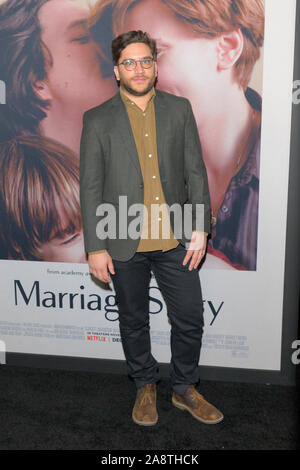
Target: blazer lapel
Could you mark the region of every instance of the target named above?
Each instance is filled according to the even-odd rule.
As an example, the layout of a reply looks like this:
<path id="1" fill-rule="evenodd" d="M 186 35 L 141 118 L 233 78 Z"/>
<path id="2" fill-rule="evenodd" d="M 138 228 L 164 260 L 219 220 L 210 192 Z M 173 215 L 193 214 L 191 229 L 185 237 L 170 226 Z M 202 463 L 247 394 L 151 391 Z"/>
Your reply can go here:
<path id="1" fill-rule="evenodd" d="M 160 94 L 159 90 L 156 90 L 156 95 L 154 100 L 155 106 L 156 128 L 157 152 L 158 156 L 158 160 L 161 180 L 165 180 L 165 176 L 164 165 L 165 161 L 164 157 L 165 153 L 166 129 L 166 125 L 168 118 L 168 113 L 167 106 L 165 105 L 163 96 Z"/>
<path id="2" fill-rule="evenodd" d="M 114 120 L 124 148 L 127 152 L 136 168 L 139 176 L 142 179 L 141 167 L 140 166 L 139 159 L 131 127 L 129 119 L 127 113 L 126 108 L 119 93 L 117 93 L 113 99 L 112 103 L 114 108 L 113 111 Z"/>
<path id="3" fill-rule="evenodd" d="M 119 93 L 117 93 L 112 101 L 113 109 L 112 111 L 117 128 L 124 147 L 129 155 L 137 170 L 139 176 L 142 180 L 142 174 L 137 151 L 130 123 L 125 106 Z M 165 176 L 164 165 L 164 153 L 166 133 L 166 125 L 168 118 L 168 111 L 164 101 L 164 99 L 159 90 L 156 90 L 156 95 L 154 101 L 155 107 L 156 129 L 157 151 L 161 179 L 164 180 Z"/>

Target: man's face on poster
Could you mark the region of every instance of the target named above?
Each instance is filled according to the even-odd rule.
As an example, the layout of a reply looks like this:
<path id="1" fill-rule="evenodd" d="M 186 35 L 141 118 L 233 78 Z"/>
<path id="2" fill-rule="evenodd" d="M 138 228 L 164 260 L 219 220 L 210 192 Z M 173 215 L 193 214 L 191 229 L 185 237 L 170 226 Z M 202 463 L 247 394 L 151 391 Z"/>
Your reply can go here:
<path id="1" fill-rule="evenodd" d="M 44 84 L 45 88 L 40 92 L 43 99 L 50 99 L 51 104 L 61 107 L 62 112 L 71 116 L 75 113 L 79 113 L 108 99 L 115 91 L 115 84 L 111 77 L 103 78 L 101 74 L 100 65 L 96 44 L 90 38 L 86 24 L 89 13 L 88 2 L 76 0 L 51 0 L 42 5 L 39 11 L 39 20 L 41 28 L 41 38 L 49 50 L 52 57 L 52 63 L 47 72 L 47 78 Z"/>

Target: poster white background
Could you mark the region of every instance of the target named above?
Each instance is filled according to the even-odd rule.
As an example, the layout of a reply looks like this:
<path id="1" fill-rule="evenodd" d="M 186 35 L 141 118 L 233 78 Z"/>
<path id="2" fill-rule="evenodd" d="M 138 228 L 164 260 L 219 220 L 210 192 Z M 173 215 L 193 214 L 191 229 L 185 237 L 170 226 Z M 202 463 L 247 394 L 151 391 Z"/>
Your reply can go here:
<path id="1" fill-rule="evenodd" d="M 285 248 L 292 97 L 294 44 L 296 0 L 289 0 L 283 4 L 281 0 L 266 0 L 266 24 L 264 50 L 264 59 L 262 129 L 262 140 L 260 172 L 259 225 L 258 242 L 257 271 L 240 271 L 202 268 L 200 272 L 205 310 L 205 329 L 200 364 L 204 365 L 272 370 L 280 370 Z M 0 339 L 8 352 L 114 359 L 124 359 L 119 333 L 117 312 L 113 290 L 102 289 L 90 280 L 88 266 L 83 264 L 50 263 L 0 260 L 1 290 Z M 153 354 L 159 362 L 168 362 L 170 358 L 169 339 L 170 327 L 162 298 L 153 277 L 151 282 L 150 293 L 151 330 Z"/>

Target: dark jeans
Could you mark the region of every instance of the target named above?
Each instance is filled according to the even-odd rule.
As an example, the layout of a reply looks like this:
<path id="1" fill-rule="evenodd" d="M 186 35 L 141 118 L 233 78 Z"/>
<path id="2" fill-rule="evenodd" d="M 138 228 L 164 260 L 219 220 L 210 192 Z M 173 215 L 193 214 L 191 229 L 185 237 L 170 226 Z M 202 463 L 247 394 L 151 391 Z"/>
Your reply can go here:
<path id="1" fill-rule="evenodd" d="M 181 265 L 187 251 L 181 244 L 174 249 L 167 251 L 138 252 L 129 260 L 125 262 L 113 260 L 115 274 L 111 276 L 115 291 L 119 312 L 120 333 L 129 374 L 134 380 L 137 388 L 141 387 L 146 384 L 155 382 L 159 380 L 158 364 L 151 352 L 149 313 L 149 285 L 152 270 L 165 302 L 171 326 L 171 362 L 170 367 L 172 386 L 175 393 L 182 394 L 191 385 L 199 382 L 199 369 L 198 365 L 200 354 L 203 326 L 203 302 L 198 269 L 188 270 L 189 263 L 185 266 Z"/>

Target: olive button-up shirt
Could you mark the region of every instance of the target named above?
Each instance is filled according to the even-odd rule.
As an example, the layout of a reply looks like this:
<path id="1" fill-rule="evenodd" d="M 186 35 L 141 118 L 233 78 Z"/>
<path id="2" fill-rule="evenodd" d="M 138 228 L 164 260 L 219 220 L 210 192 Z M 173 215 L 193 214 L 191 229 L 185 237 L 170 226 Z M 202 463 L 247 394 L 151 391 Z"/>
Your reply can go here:
<path id="1" fill-rule="evenodd" d="M 135 142 L 140 164 L 144 185 L 144 216 L 140 242 L 136 251 L 150 251 L 159 250 L 166 251 L 175 248 L 179 243 L 175 238 L 170 224 L 169 215 L 166 208 L 166 203 L 160 178 L 157 151 L 155 109 L 154 105 L 155 93 L 154 87 L 152 93 L 144 111 L 132 101 L 121 90 L 121 96 L 126 108 Z"/>

